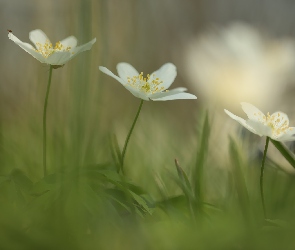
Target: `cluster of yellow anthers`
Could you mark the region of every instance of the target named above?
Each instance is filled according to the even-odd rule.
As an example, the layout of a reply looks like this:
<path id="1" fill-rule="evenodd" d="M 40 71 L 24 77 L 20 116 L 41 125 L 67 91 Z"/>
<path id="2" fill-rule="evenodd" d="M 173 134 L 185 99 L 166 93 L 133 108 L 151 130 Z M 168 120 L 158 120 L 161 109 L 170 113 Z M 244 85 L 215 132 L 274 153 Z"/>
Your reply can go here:
<path id="1" fill-rule="evenodd" d="M 273 135 L 278 136 L 289 131 L 294 129 L 292 128 L 290 128 L 289 125 L 289 121 L 287 120 L 286 119 L 284 115 L 283 115 L 279 112 L 277 112 L 271 115 L 270 115 L 268 111 L 267 116 L 261 113 L 254 113 L 255 116 L 258 117 L 258 121 L 270 127 L 272 130 Z"/>
<path id="2" fill-rule="evenodd" d="M 286 118 L 283 116 L 281 116 L 280 112 L 278 112 L 271 115 L 268 113 L 267 112 L 266 120 L 266 124 L 273 129 L 272 130 L 272 131 L 274 135 L 278 136 L 282 134 L 282 133 L 286 133 L 288 130 L 292 130 L 294 128 L 289 128 L 289 121 L 284 119 Z"/>
<path id="3" fill-rule="evenodd" d="M 57 51 L 68 51 L 72 48 L 69 46 L 70 47 L 65 47 L 61 42 L 57 42 L 53 48 L 52 42 L 51 44 L 48 40 L 44 43 L 46 44 L 36 43 L 36 48 L 37 46 L 36 52 L 41 53 L 43 57 L 47 58 L 49 56 L 53 53 Z"/>
<path id="4" fill-rule="evenodd" d="M 155 77 L 154 73 L 152 76 L 152 80 L 151 81 L 151 77 L 148 73 L 147 76 L 148 77 L 143 77 L 143 72 L 141 72 L 138 76 L 128 77 L 127 78 L 128 82 L 130 86 L 146 93 L 151 94 L 152 94 L 163 91 L 165 88 L 162 86 L 158 86 L 164 82 L 159 79 L 160 78 L 153 78 Z"/>

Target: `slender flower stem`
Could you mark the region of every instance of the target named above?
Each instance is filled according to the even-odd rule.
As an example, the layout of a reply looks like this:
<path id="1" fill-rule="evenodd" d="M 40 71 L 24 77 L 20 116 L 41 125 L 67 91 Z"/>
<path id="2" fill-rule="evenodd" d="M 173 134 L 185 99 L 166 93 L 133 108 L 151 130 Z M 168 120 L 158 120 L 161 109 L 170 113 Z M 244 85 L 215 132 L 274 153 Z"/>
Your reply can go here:
<path id="1" fill-rule="evenodd" d="M 123 167 L 125 155 L 129 140 L 130 140 L 131 135 L 136 123 L 138 118 L 143 104 L 143 100 L 141 100 L 139 107 L 134 120 L 130 130 L 126 138 L 125 142 L 122 152 L 121 160 L 122 159 L 121 163 L 121 167 L 122 173 L 124 173 L 123 171 Z"/>
<path id="2" fill-rule="evenodd" d="M 268 137 L 266 137 L 266 142 L 265 146 L 264 153 L 262 161 L 261 169 L 260 180 L 260 187 L 261 197 L 263 209 L 264 216 L 265 220 L 267 218 L 266 213 L 265 205 L 264 194 L 263 182 L 264 172 L 264 168 L 266 156 L 268 148 L 268 146 L 270 138 Z"/>
<path id="3" fill-rule="evenodd" d="M 50 90 L 52 75 L 53 66 L 51 65 L 50 64 L 49 75 L 46 94 L 44 105 L 43 116 L 43 166 L 44 176 L 48 175 L 47 174 L 46 159 L 46 146 L 47 148 L 46 139 L 46 118 L 47 110 L 48 98 Z"/>

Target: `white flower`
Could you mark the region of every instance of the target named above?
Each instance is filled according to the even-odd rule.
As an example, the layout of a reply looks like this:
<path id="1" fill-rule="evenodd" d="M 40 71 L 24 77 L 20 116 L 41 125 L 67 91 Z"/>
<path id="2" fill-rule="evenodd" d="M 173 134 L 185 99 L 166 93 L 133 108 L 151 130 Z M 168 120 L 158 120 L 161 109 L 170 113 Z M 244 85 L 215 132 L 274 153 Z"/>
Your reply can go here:
<path id="1" fill-rule="evenodd" d="M 167 90 L 173 82 L 177 74 L 175 65 L 171 63 L 167 63 L 163 65 L 160 69 L 144 77 L 143 72 L 139 73 L 131 65 L 127 63 L 122 62 L 117 65 L 117 69 L 119 77 L 113 74 L 111 71 L 104 67 L 100 66 L 99 69 L 104 73 L 112 77 L 118 81 L 128 90 L 135 96 L 141 99 L 145 100 L 162 101 L 180 99 L 197 99 L 196 96 L 188 93 L 184 93 L 187 89 L 182 87 L 173 89 L 171 90 Z"/>
<path id="2" fill-rule="evenodd" d="M 29 35 L 30 40 L 34 43 L 35 47 L 30 44 L 22 42 L 15 36 L 9 31 L 8 37 L 23 49 L 30 54 L 35 58 L 42 63 L 53 65 L 64 65 L 68 61 L 75 57 L 78 54 L 84 51 L 91 49 L 92 45 L 96 42 L 96 38 L 85 44 L 77 47 L 77 39 L 73 36 L 68 37 L 58 42 L 57 42 L 54 47 L 46 35 L 42 30 L 37 29 L 30 32 Z"/>
<path id="3" fill-rule="evenodd" d="M 233 114 L 225 109 L 224 111 L 233 119 L 237 121 L 246 128 L 250 131 L 260 136 L 267 136 L 274 140 L 279 141 L 291 141 L 295 140 L 295 127 L 289 127 L 289 121 L 288 117 L 285 113 L 281 112 L 276 112 L 271 115 L 269 113 L 265 116 L 261 111 L 251 104 L 242 102 L 241 104 L 243 110 L 247 115 L 249 119 L 245 120 Z"/>
<path id="4" fill-rule="evenodd" d="M 202 100 L 206 100 L 208 105 L 214 107 L 217 105 L 229 107 L 235 112 L 239 112 L 237 104 L 244 100 L 248 100 L 251 103 L 255 103 L 262 108 L 275 108 L 281 101 L 280 97 L 285 97 L 285 91 L 289 84 L 293 83 L 295 63 L 295 41 L 287 38 L 273 38 L 263 35 L 264 33 L 246 24 L 240 23 L 232 23 L 224 27 L 219 27 L 206 31 L 185 45 L 184 69 L 189 83 L 203 96 Z"/>

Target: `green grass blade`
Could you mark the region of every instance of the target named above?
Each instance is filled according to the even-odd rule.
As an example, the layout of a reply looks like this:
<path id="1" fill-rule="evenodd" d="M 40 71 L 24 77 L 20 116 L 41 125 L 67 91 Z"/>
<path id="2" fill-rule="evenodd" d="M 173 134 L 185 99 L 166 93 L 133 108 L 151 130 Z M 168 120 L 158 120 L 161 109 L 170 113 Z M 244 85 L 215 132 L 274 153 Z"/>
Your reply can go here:
<path id="1" fill-rule="evenodd" d="M 115 134 L 111 134 L 113 135 L 110 135 L 111 153 L 112 157 L 115 163 L 118 174 L 119 173 L 122 166 L 123 160 L 122 162 L 122 157 L 118 143 L 117 138 Z"/>
<path id="2" fill-rule="evenodd" d="M 250 208 L 249 196 L 248 192 L 244 175 L 242 169 L 242 164 L 240 154 L 238 150 L 238 147 L 234 140 L 230 137 L 230 143 L 229 148 L 231 161 L 233 166 L 232 170 L 234 185 L 236 189 L 237 192 L 239 205 L 245 220 L 246 221 L 248 221 L 250 217 L 249 206 Z"/>
<path id="3" fill-rule="evenodd" d="M 284 158 L 291 164 L 294 169 L 295 167 L 295 158 L 294 154 L 287 149 L 285 145 L 278 141 L 277 141 L 270 139 L 270 140 L 274 146 L 278 149 Z"/>
<path id="4" fill-rule="evenodd" d="M 184 170 L 181 168 L 177 159 L 175 159 L 175 164 L 178 174 L 179 177 L 181 181 L 183 181 L 190 190 L 191 190 L 191 185 L 187 176 Z"/>
<path id="5" fill-rule="evenodd" d="M 202 196 L 203 176 L 203 171 L 207 155 L 209 145 L 210 127 L 209 123 L 208 112 L 206 112 L 205 115 L 203 124 L 200 137 L 200 140 L 198 144 L 199 146 L 197 154 L 197 158 L 195 167 L 193 171 L 193 179 L 192 181 L 193 185 L 194 193 L 196 197 L 200 201 L 202 201 Z"/>

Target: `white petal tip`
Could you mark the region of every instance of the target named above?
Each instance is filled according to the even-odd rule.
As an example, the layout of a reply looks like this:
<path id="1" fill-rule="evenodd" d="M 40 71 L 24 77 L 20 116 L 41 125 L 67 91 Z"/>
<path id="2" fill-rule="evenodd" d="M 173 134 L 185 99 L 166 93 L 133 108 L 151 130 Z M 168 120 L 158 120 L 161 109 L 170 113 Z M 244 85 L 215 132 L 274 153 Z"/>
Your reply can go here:
<path id="1" fill-rule="evenodd" d="M 190 96 L 186 98 L 183 99 L 187 99 L 196 100 L 197 98 L 197 97 L 193 95 Z"/>
<path id="2" fill-rule="evenodd" d="M 172 70 L 172 68 L 176 69 L 176 67 L 173 63 L 169 62 L 167 63 L 166 63 L 161 67 L 167 67 L 167 66 L 171 67 Z"/>
<path id="3" fill-rule="evenodd" d="M 10 32 L 8 34 L 8 38 L 13 41 L 17 40 L 16 39 L 14 35 Z"/>
<path id="4" fill-rule="evenodd" d="M 151 97 L 149 98 L 153 100 L 154 101 L 160 101 L 177 100 L 183 100 L 196 99 L 198 98 L 194 95 L 189 93 L 185 93 L 181 92 L 182 93 L 178 93 L 170 95 L 169 95 L 162 97 L 157 97 L 159 98 L 155 97 Z"/>
<path id="5" fill-rule="evenodd" d="M 238 117 L 226 109 L 224 109 L 224 112 L 233 119 L 236 120 Z"/>
<path id="6" fill-rule="evenodd" d="M 107 68 L 103 66 L 99 66 L 99 70 L 103 72 L 104 72 L 108 69 Z"/>

